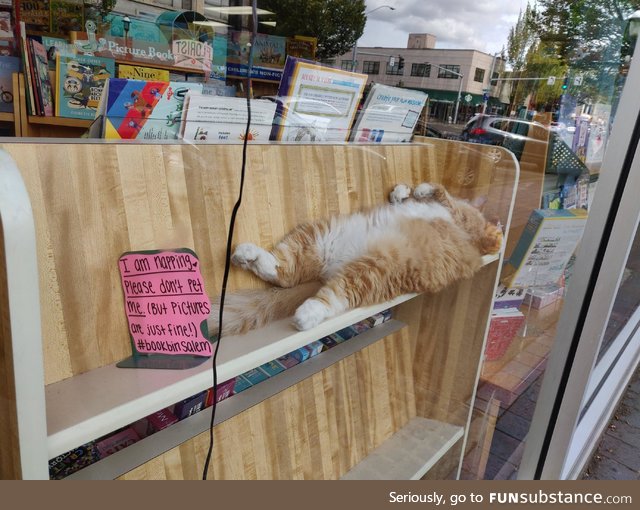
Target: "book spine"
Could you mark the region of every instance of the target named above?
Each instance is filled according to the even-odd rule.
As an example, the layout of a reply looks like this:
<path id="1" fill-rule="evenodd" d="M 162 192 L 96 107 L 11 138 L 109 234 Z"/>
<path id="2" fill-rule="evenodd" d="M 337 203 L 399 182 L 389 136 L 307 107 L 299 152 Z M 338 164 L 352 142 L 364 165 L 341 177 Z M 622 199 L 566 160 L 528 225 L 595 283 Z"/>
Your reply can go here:
<path id="1" fill-rule="evenodd" d="M 20 41 L 21 55 L 23 66 L 23 72 L 26 90 L 25 93 L 27 105 L 27 113 L 31 115 L 33 114 L 33 101 L 31 85 L 31 79 L 29 67 L 28 50 L 26 35 L 26 30 L 24 22 L 20 20 Z"/>
<path id="2" fill-rule="evenodd" d="M 35 51 L 32 39 L 28 39 L 28 48 L 29 52 L 28 56 L 30 64 L 30 69 L 33 92 L 35 103 L 35 111 L 37 116 L 44 116 L 43 102 L 42 97 L 42 85 L 37 67 L 36 60 Z"/>

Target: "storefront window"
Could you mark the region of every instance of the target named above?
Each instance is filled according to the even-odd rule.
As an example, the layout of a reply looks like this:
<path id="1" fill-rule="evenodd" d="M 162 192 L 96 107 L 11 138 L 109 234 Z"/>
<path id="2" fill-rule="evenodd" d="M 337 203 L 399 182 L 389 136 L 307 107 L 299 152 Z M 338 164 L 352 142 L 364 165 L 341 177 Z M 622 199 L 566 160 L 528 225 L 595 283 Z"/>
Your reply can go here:
<path id="1" fill-rule="evenodd" d="M 454 167 L 442 179 L 449 188 L 464 191 L 491 221 L 500 221 L 506 237 L 492 301 L 483 358 L 474 391 L 463 398 L 465 433 L 454 440 L 456 462 L 438 466 L 437 477 L 473 479 L 516 478 L 566 295 L 571 292 L 574 265 L 599 179 L 607 172 L 602 159 L 616 125 L 617 106 L 633 56 L 626 20 L 639 4 L 631 0 L 580 2 L 580 10 L 570 2 L 540 1 L 521 6 L 507 1 L 489 16 L 472 1 L 428 11 L 420 1 L 385 3 L 380 1 L 302 2 L 259 0 L 254 14 L 249 1 L 183 1 L 178 11 L 175 2 L 119 0 L 51 2 L 15 0 L 17 8 L 0 7 L 0 131 L 7 137 L 81 138 L 186 144 L 331 144 L 363 147 L 387 145 L 418 146 L 429 153 L 429 163 Z M 640 241 L 634 242 L 600 352 L 585 413 L 598 392 L 598 374 L 606 373 L 630 337 L 624 333 L 640 324 Z M 510 217 L 505 205 L 517 171 L 519 179 Z M 449 406 L 428 389 L 436 415 Z M 422 34 L 407 31 L 416 17 L 426 26 Z M 478 182 L 479 168 L 491 168 L 491 181 Z M 423 353 L 426 366 L 438 365 L 436 353 Z M 436 139 L 447 150 L 428 152 Z M 469 295 L 470 308 L 484 299 Z M 482 196 L 471 197 L 470 188 L 482 189 Z M 499 214 L 494 210 L 491 199 L 501 203 Z M 463 359 L 465 352 L 445 353 Z M 440 22 L 452 15 L 452 26 Z M 467 37 L 467 25 L 476 32 Z"/>

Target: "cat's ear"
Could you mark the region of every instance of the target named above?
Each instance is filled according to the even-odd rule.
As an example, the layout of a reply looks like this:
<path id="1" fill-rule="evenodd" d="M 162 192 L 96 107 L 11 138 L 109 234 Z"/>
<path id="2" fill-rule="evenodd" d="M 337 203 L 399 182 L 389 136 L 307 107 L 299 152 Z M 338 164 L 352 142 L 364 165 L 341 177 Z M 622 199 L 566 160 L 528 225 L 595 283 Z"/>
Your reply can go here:
<path id="1" fill-rule="evenodd" d="M 482 208 L 486 203 L 488 199 L 489 198 L 485 195 L 481 196 L 476 197 L 469 201 L 469 202 L 472 206 L 478 210 L 481 210 Z"/>

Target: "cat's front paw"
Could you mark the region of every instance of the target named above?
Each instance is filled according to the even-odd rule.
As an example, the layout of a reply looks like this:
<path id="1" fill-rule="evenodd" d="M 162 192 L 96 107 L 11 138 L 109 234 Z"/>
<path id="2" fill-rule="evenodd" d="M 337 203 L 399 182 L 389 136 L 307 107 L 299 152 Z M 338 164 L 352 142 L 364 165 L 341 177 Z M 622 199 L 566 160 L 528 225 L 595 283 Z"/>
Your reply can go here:
<path id="1" fill-rule="evenodd" d="M 407 185 L 403 184 L 399 184 L 390 192 L 389 199 L 392 204 L 402 203 L 405 200 L 410 197 L 411 189 Z"/>
<path id="2" fill-rule="evenodd" d="M 237 246 L 231 258 L 231 262 L 236 265 L 253 272 L 265 281 L 273 282 L 277 280 L 277 262 L 275 258 L 272 254 L 257 246 L 251 243 L 242 243 Z"/>
<path id="3" fill-rule="evenodd" d="M 231 258 L 231 262 L 235 265 L 248 269 L 249 269 L 251 264 L 257 260 L 260 254 L 261 249 L 257 246 L 251 243 L 242 243 L 237 246 Z"/>
<path id="4" fill-rule="evenodd" d="M 326 319 L 330 315 L 327 306 L 320 301 L 312 298 L 306 300 L 303 304 L 298 307 L 293 318 L 293 324 L 297 329 L 302 331 L 310 329 L 318 325 Z"/>

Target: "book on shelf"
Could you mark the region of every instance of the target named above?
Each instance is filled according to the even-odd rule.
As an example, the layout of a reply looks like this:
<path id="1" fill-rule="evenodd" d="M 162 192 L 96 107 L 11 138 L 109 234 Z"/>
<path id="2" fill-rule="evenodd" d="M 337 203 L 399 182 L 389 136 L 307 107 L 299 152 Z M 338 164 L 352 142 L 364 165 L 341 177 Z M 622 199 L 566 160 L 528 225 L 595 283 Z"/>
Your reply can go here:
<path id="1" fill-rule="evenodd" d="M 517 308 L 507 308 L 495 309 L 492 313 L 490 320 L 489 330 L 485 350 L 485 361 L 495 361 L 501 359 L 504 355 L 517 335 L 525 320 L 524 314 Z"/>
<path id="2" fill-rule="evenodd" d="M 117 78 L 130 79 L 135 79 L 149 81 L 170 81 L 170 71 L 163 69 L 159 69 L 133 65 L 119 64 L 117 72 Z"/>
<path id="3" fill-rule="evenodd" d="M 20 68 L 20 58 L 11 56 L 0 56 L 0 112 L 14 112 L 14 106 L 13 74 L 19 72 Z"/>
<path id="4" fill-rule="evenodd" d="M 114 78 L 108 81 L 98 113 L 102 118 L 100 135 L 105 138 L 112 139 L 150 139 L 154 140 L 169 139 L 177 139 L 180 130 L 184 100 L 189 91 L 201 92 L 203 85 L 198 83 L 154 81 L 150 81 Z"/>
<path id="5" fill-rule="evenodd" d="M 29 55 L 30 54 L 28 42 L 26 35 L 26 30 L 24 21 L 20 21 L 20 43 L 22 59 L 22 63 L 25 85 L 25 91 L 27 111 L 28 115 L 36 115 L 36 106 L 33 92 L 34 90 L 34 86 L 32 80 L 32 76 Z"/>
<path id="6" fill-rule="evenodd" d="M 48 58 L 49 70 L 55 73 L 56 67 L 56 55 L 71 56 L 78 54 L 75 46 L 65 39 L 57 37 L 42 36 L 41 41 L 47 52 Z"/>
<path id="7" fill-rule="evenodd" d="M 32 89 L 33 102 L 32 115 L 43 115 L 41 100 L 39 92 L 39 84 L 37 78 L 37 72 L 35 66 L 35 60 L 33 46 L 33 39 L 28 37 L 27 40 L 27 51 L 28 53 L 26 57 L 29 63 L 30 82 Z"/>
<path id="8" fill-rule="evenodd" d="M 107 58 L 84 55 L 67 56 L 59 54 L 56 58 L 56 93 L 55 108 L 57 116 L 80 119 L 94 119 L 107 80 L 115 75 L 115 60 Z"/>
<path id="9" fill-rule="evenodd" d="M 32 49 L 31 62 L 35 79 L 37 100 L 39 107 L 39 115 L 47 116 L 49 117 L 54 115 L 54 111 L 53 88 L 50 80 L 48 63 L 47 52 L 42 43 L 34 39 L 30 39 L 31 49 Z"/>
<path id="10" fill-rule="evenodd" d="M 50 4 L 49 0 L 31 0 L 27 2 L 19 1 L 14 2 L 16 13 L 16 19 L 20 21 L 30 33 L 34 32 L 41 33 L 48 32 L 50 28 Z"/>

